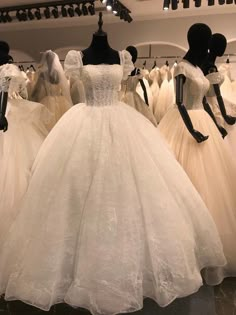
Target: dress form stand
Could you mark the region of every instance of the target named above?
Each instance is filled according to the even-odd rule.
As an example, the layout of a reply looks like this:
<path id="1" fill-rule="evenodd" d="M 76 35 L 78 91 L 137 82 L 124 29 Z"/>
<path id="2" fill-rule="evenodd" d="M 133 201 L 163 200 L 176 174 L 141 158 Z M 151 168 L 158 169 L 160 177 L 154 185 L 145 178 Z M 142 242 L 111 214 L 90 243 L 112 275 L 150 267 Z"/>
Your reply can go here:
<path id="1" fill-rule="evenodd" d="M 92 64 L 96 65 L 101 64 L 120 64 L 120 59 L 119 52 L 111 48 L 108 42 L 108 40 L 107 33 L 103 31 L 102 27 L 103 25 L 102 12 L 99 12 L 98 31 L 93 34 L 92 42 L 88 48 L 82 51 L 83 57 L 83 65 Z"/>

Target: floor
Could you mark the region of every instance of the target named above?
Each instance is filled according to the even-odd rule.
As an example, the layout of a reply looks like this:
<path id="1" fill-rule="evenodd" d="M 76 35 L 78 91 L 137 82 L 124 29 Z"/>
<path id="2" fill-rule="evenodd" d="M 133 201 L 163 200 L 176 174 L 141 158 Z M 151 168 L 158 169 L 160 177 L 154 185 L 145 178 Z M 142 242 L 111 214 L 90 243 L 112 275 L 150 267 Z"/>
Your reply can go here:
<path id="1" fill-rule="evenodd" d="M 230 278 L 225 280 L 222 284 L 214 288 L 206 286 L 202 287 L 196 294 L 185 298 L 176 300 L 172 304 L 165 308 L 158 307 L 156 303 L 148 299 L 144 301 L 144 306 L 143 310 L 130 314 L 131 315 L 236 315 L 236 278 Z M 17 301 L 7 303 L 2 299 L 0 299 L 0 315 L 89 315 L 90 313 L 83 309 L 77 310 L 63 304 L 54 306 L 49 312 L 44 312 Z"/>

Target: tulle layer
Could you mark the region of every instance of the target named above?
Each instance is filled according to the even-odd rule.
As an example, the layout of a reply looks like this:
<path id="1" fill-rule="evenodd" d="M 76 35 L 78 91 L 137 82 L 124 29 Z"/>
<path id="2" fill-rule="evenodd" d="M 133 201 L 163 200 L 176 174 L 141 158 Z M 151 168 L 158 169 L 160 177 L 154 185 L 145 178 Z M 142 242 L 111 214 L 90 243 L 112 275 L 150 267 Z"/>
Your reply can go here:
<path id="1" fill-rule="evenodd" d="M 163 135 L 169 144 L 179 162 L 183 167 L 187 174 L 205 202 L 218 228 L 224 248 L 225 255 L 228 261 L 227 267 L 225 270 L 225 275 L 236 275 L 236 254 L 235 250 L 236 228 L 236 196 L 235 192 L 236 172 L 236 167 L 235 162 L 232 158 L 232 154 L 209 115 L 203 110 L 190 110 L 189 114 L 193 124 L 194 128 L 204 134 L 209 136 L 208 140 L 199 144 L 195 141 L 186 128 L 180 115 L 177 109 L 172 109 L 166 115 L 161 122 L 158 129 Z"/>
<path id="2" fill-rule="evenodd" d="M 57 122 L 63 115 L 66 111 L 70 109 L 71 105 L 71 103 L 63 96 L 47 96 L 40 100 L 40 102 L 43 104 L 44 104 L 51 114 L 51 119 L 49 127 L 50 129 L 51 130 Z"/>
<path id="3" fill-rule="evenodd" d="M 129 92 L 126 92 L 122 99 L 123 102 L 129 105 L 145 116 L 148 120 L 152 122 L 152 123 L 156 128 L 157 124 L 156 120 L 151 110 L 147 104 L 143 101 L 137 92 L 127 91 Z"/>
<path id="4" fill-rule="evenodd" d="M 2 240 L 2 239 L 15 217 L 17 209 L 13 209 L 13 205 L 21 199 L 27 188 L 33 163 L 40 147 L 48 133 L 44 123 L 44 118 L 47 112 L 43 105 L 25 100 L 9 100 L 7 110 L 8 130 L 4 133 L 0 133 L 0 165 L 1 169 L 0 184 L 0 214 L 1 218 L 0 223 L 0 245 Z"/>
<path id="5" fill-rule="evenodd" d="M 119 104 L 112 106 L 87 106 L 79 104 L 74 106 L 64 115 L 53 129 L 43 144 L 34 164 L 32 178 L 17 218 L 1 248 L 0 263 L 0 293 L 4 293 L 7 300 L 18 299 L 45 310 L 49 309 L 51 305 L 64 301 L 72 306 L 88 308 L 93 314 L 108 315 L 138 310 L 142 308 L 144 296 L 153 298 L 162 306 L 166 306 L 176 298 L 188 295 L 198 290 L 202 283 L 200 271 L 204 267 L 225 265 L 225 260 L 215 225 L 209 213 L 192 184 L 161 138 L 156 128 L 141 115 L 125 104 Z M 220 281 L 213 274 L 212 282 Z"/>

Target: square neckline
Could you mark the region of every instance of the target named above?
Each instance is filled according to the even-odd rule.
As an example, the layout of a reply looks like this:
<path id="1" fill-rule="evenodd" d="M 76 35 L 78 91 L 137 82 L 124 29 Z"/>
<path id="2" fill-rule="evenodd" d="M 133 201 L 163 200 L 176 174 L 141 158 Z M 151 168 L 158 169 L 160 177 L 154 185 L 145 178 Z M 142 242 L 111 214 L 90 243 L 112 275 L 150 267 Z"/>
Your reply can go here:
<path id="1" fill-rule="evenodd" d="M 120 60 L 120 63 L 118 64 L 108 64 L 104 63 L 96 64 L 90 64 L 84 65 L 83 61 L 83 57 L 84 55 L 82 51 L 78 51 L 78 52 L 80 56 L 81 63 L 81 67 L 92 66 L 114 66 L 114 65 L 118 66 L 123 67 L 123 61 L 121 51 L 118 51 L 119 56 Z"/>

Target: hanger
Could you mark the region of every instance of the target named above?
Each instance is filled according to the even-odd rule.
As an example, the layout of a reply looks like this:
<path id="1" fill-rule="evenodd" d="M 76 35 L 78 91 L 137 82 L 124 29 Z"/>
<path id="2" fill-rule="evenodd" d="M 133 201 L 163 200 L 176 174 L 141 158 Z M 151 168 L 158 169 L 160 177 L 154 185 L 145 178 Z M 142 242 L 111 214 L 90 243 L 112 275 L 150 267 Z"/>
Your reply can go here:
<path id="1" fill-rule="evenodd" d="M 24 66 L 22 65 L 20 65 L 18 66 L 21 71 L 24 71 Z"/>
<path id="2" fill-rule="evenodd" d="M 36 70 L 33 64 L 31 64 L 29 68 L 32 68 L 35 73 L 36 71 Z"/>
<path id="3" fill-rule="evenodd" d="M 152 69 L 155 69 L 157 64 L 156 65 L 156 60 L 155 58 L 154 63 Z"/>

